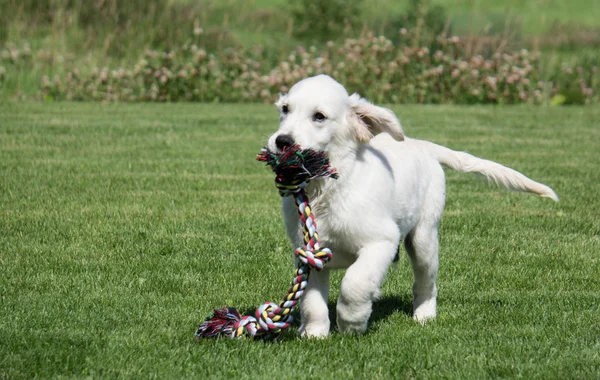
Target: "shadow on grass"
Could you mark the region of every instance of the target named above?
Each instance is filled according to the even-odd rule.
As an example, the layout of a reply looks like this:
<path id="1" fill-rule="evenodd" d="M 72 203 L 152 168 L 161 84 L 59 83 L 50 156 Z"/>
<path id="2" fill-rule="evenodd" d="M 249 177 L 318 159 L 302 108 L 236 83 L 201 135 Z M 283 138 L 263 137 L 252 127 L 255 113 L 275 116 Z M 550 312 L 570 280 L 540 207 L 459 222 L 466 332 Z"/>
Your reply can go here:
<path id="1" fill-rule="evenodd" d="M 370 319 L 370 323 L 375 324 L 390 317 L 392 314 L 400 312 L 408 316 L 412 316 L 413 307 L 412 296 L 403 294 L 403 295 L 386 296 L 375 302 L 373 306 L 373 312 Z"/>
<path id="2" fill-rule="evenodd" d="M 412 307 L 413 309 L 412 297 L 405 295 L 387 295 L 374 302 L 371 316 L 369 320 L 369 325 L 365 334 L 376 332 L 379 327 L 381 322 L 389 318 L 393 314 L 398 313 L 402 313 L 408 316 L 412 316 Z M 336 302 L 330 302 L 328 303 L 329 311 L 329 317 L 332 324 L 332 329 L 337 331 L 336 320 Z"/>

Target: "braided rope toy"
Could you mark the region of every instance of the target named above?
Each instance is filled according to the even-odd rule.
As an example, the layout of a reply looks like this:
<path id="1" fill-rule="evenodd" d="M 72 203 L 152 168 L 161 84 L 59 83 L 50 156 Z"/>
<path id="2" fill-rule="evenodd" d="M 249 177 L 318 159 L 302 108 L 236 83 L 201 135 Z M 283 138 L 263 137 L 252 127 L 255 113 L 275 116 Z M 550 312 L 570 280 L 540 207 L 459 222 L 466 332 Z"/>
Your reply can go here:
<path id="1" fill-rule="evenodd" d="M 280 332 L 290 326 L 293 319 L 291 313 L 300 300 L 308 283 L 310 272 L 313 269 L 320 271 L 332 257 L 332 253 L 329 249 L 320 247 L 315 219 L 304 189 L 311 179 L 322 177 L 337 178 L 336 169 L 330 168 L 328 159 L 324 153 L 309 149 L 301 150 L 298 145 L 293 145 L 278 155 L 264 148 L 257 157 L 258 161 L 265 162 L 276 174 L 275 183 L 282 197 L 293 195 L 297 206 L 304 237 L 305 248 L 296 248 L 294 253 L 298 258 L 298 268 L 286 295 L 279 305 L 271 302 L 266 302 L 257 308 L 254 316 L 242 316 L 235 308 L 227 307 L 220 309 L 214 309 L 212 314 L 199 326 L 195 335 L 197 339 L 204 337 L 215 337 L 226 336 L 232 338 L 240 338 L 246 336 L 256 339 L 275 339 Z"/>

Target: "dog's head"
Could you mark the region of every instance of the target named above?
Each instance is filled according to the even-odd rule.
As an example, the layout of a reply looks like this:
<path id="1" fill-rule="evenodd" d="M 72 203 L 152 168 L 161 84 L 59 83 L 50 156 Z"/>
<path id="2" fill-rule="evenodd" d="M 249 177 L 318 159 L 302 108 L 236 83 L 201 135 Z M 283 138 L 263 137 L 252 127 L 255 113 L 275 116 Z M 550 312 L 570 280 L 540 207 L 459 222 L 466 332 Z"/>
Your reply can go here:
<path id="1" fill-rule="evenodd" d="M 375 135 L 383 132 L 388 133 L 397 140 L 404 140 L 403 131 L 399 121 L 393 112 L 386 108 L 376 106 L 356 94 L 349 96 L 345 88 L 329 76 L 319 75 L 299 81 L 290 89 L 289 93 L 281 95 L 276 104 L 280 112 L 280 126 L 277 132 L 270 137 L 268 143 L 268 148 L 273 151 L 280 151 L 287 146 L 297 143 L 303 148 L 310 148 L 331 154 L 340 153 L 356 147 L 367 142 Z"/>

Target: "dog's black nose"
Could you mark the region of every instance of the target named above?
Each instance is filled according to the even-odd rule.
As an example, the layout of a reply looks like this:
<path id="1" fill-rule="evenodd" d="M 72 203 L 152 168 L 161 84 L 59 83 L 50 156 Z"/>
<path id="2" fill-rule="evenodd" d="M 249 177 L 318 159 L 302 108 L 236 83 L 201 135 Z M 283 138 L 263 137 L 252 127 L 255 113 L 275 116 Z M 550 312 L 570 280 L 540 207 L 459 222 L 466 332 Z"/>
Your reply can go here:
<path id="1" fill-rule="evenodd" d="M 277 147 L 281 150 L 282 150 L 287 147 L 294 145 L 294 139 L 289 135 L 288 135 L 282 134 L 284 135 L 280 135 L 277 137 L 275 142 Z"/>

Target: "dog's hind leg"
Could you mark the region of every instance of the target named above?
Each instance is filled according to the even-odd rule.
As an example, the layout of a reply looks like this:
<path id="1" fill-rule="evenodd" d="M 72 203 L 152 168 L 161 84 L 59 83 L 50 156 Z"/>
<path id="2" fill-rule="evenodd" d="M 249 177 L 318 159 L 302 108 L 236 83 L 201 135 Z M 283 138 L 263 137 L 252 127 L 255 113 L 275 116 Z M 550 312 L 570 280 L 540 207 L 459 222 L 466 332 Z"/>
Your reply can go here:
<path id="1" fill-rule="evenodd" d="M 405 238 L 404 243 L 410 260 L 414 275 L 413 294 L 414 298 L 413 305 L 413 316 L 415 320 L 423 322 L 436 316 L 436 304 L 437 292 L 436 281 L 438 269 L 438 229 L 437 222 L 433 225 L 429 224 L 419 225 Z"/>
<path id="2" fill-rule="evenodd" d="M 341 285 L 341 292 L 337 304 L 337 323 L 340 333 L 360 334 L 365 333 L 372 310 L 372 303 L 379 296 L 380 288 L 388 269 L 394 258 L 397 248 L 397 243 L 385 241 L 375 243 L 371 243 L 360 249 L 358 259 L 348 268 Z"/>
<path id="3" fill-rule="evenodd" d="M 301 319 L 300 333 L 302 337 L 325 337 L 329 334 L 330 324 L 327 305 L 329 288 L 329 270 L 319 271 L 314 270 L 312 271 L 300 305 Z"/>

